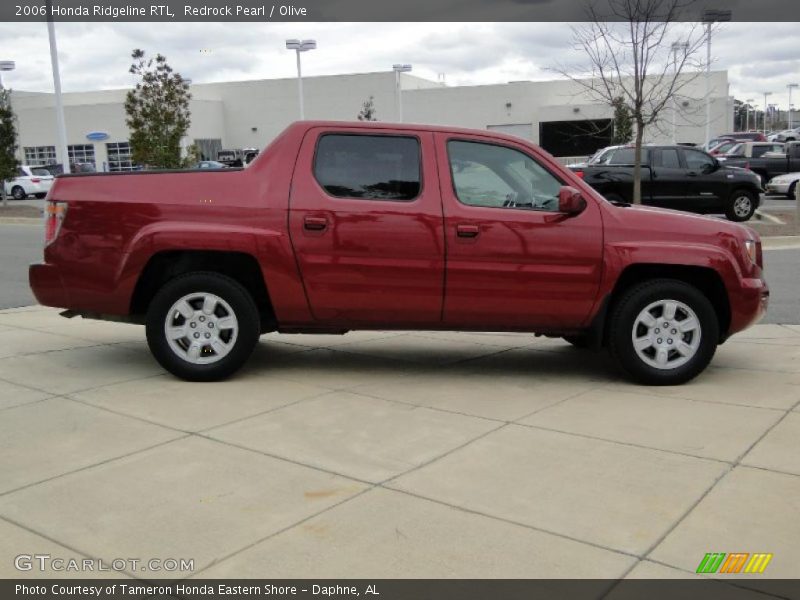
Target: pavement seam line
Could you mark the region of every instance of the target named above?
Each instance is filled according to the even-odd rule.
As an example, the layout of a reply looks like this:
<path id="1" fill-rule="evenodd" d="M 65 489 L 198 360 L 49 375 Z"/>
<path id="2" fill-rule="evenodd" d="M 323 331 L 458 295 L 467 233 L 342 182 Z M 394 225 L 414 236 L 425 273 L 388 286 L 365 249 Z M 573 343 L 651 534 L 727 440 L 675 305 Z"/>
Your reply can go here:
<path id="1" fill-rule="evenodd" d="M 123 459 L 169 444 L 176 442 L 189 437 L 189 435 L 185 435 L 174 438 L 124 454 L 116 456 L 88 465 L 62 473 L 6 491 L 0 493 L 0 499 L 12 494 L 62 478 L 108 464 Z"/>
<path id="2" fill-rule="evenodd" d="M 658 548 L 666 539 L 684 520 L 690 516 L 699 505 L 727 475 L 734 471 L 740 465 L 746 468 L 746 465 L 741 465 L 741 460 L 785 419 L 800 403 L 798 400 L 789 410 L 785 411 L 784 415 L 769 427 L 732 463 L 729 466 L 720 476 L 716 478 L 710 487 L 680 516 L 654 544 L 644 553 L 639 562 L 643 560 L 649 560 L 649 555 Z"/>

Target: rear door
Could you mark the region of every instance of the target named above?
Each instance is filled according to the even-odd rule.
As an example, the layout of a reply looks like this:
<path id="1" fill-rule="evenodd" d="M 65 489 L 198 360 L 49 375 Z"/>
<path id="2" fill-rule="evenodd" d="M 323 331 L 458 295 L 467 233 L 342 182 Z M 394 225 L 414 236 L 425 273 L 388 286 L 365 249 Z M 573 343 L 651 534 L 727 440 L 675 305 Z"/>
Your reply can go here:
<path id="1" fill-rule="evenodd" d="M 316 128 L 309 131 L 303 140 L 295 169 L 290 197 L 289 225 L 291 237 L 312 314 L 326 325 L 354 326 L 423 326 L 441 322 L 444 277 L 444 249 L 442 212 L 432 135 L 428 132 L 395 133 L 390 130 L 345 128 Z"/>
<path id="2" fill-rule="evenodd" d="M 447 268 L 444 314 L 445 326 L 457 328 L 550 329 L 579 327 L 587 317 L 597 294 L 602 264 L 603 232 L 599 206 L 589 198 L 585 212 L 570 218 L 558 213 L 558 191 L 564 182 L 524 144 L 462 134 L 436 133 L 436 141 L 439 169 L 442 176 L 442 197 L 445 213 Z"/>
<path id="3" fill-rule="evenodd" d="M 686 188 L 687 170 L 681 163 L 678 148 L 657 148 L 650 151 L 651 165 L 650 204 L 656 206 L 675 209 L 685 209 L 688 201 Z"/>

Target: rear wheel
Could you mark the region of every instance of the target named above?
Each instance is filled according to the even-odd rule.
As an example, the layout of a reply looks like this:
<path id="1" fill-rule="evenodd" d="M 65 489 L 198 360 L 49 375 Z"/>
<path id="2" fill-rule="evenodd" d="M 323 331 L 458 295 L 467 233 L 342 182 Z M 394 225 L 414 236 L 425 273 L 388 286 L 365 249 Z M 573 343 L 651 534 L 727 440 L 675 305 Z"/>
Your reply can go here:
<path id="1" fill-rule="evenodd" d="M 11 192 L 14 199 L 19 200 L 24 200 L 27 196 L 24 189 L 20 186 L 17 185 L 12 188 Z"/>
<path id="2" fill-rule="evenodd" d="M 260 327 L 259 315 L 252 297 L 237 281 L 217 273 L 199 272 L 184 275 L 168 282 L 157 292 L 148 309 L 146 327 L 148 345 L 158 362 L 169 372 L 181 378 L 192 381 L 214 381 L 226 378 L 243 366 L 252 352 L 259 337 Z"/>
<path id="3" fill-rule="evenodd" d="M 793 182 L 788 189 L 787 194 L 788 199 L 793 200 L 795 199 L 795 194 L 796 190 L 797 182 Z"/>
<path id="4" fill-rule="evenodd" d="M 610 322 L 609 347 L 612 357 L 621 369 L 635 381 L 648 385 L 677 385 L 690 380 L 702 372 L 713 358 L 719 340 L 719 328 L 717 318 L 711 303 L 699 290 L 681 281 L 666 279 L 659 279 L 642 283 L 628 290 L 613 309 Z"/>
<path id="5" fill-rule="evenodd" d="M 735 190 L 731 195 L 726 212 L 726 217 L 730 220 L 740 222 L 749 220 L 753 215 L 756 209 L 756 199 L 755 194 L 747 190 Z"/>

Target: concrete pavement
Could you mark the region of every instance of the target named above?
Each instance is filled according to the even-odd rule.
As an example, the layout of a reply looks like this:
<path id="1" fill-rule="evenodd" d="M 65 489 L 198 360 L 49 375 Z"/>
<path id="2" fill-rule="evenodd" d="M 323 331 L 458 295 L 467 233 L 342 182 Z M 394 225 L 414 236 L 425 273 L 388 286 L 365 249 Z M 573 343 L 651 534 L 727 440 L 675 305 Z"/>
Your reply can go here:
<path id="1" fill-rule="evenodd" d="M 578 350 L 561 341 L 516 334 L 366 332 L 335 336 L 266 335 L 243 373 L 225 383 L 189 384 L 165 374 L 150 356 L 139 326 L 60 319 L 55 311 L 38 307 L 0 312 L 0 578 L 43 574 L 14 570 L 13 558 L 22 553 L 45 553 L 66 558 L 193 558 L 195 570 L 177 573 L 142 572 L 127 567 L 121 577 L 599 577 L 691 576 L 706 552 L 769 552 L 775 554 L 763 576 L 740 576 L 739 585 L 757 585 L 756 577 L 796 577 L 800 552 L 796 501 L 800 492 L 800 326 L 759 325 L 721 346 L 709 370 L 689 385 L 650 389 L 621 381 L 602 354 Z"/>

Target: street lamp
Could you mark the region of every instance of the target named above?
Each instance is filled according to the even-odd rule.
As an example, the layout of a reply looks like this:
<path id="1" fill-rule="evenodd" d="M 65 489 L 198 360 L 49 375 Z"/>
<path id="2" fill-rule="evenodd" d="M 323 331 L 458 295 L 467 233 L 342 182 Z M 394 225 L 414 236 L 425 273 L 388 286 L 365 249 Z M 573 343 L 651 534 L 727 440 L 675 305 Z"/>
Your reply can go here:
<path id="1" fill-rule="evenodd" d="M 400 73 L 412 71 L 412 65 L 408 64 L 394 64 L 393 68 L 395 75 L 396 102 L 397 106 L 398 122 L 403 123 L 402 96 Z"/>
<path id="2" fill-rule="evenodd" d="M 749 131 L 749 120 L 750 110 L 752 102 L 754 102 L 754 99 L 746 99 L 746 124 L 745 131 Z"/>
<path id="3" fill-rule="evenodd" d="M 9 72 L 15 69 L 15 61 L 5 60 L 7 61 L 0 61 L 0 72 Z M 0 89 L 3 89 L 2 75 L 0 73 Z"/>
<path id="4" fill-rule="evenodd" d="M 705 141 L 707 146 L 710 140 L 710 78 L 711 48 L 711 37 L 712 25 L 716 22 L 726 22 L 731 20 L 732 16 L 732 11 L 728 10 L 714 10 L 708 9 L 703 12 L 702 20 L 706 25 L 707 56 L 706 73 L 706 116 Z"/>
<path id="5" fill-rule="evenodd" d="M 47 0 L 46 7 L 48 17 L 47 22 L 52 73 L 53 77 L 59 151 L 64 173 L 70 173 L 70 166 L 67 145 L 67 140 L 65 120 L 58 57 L 58 51 L 55 33 L 54 22 L 52 16 L 52 0 Z"/>
<path id="6" fill-rule="evenodd" d="M 769 108 L 767 100 L 768 96 L 772 95 L 772 92 L 764 92 L 764 109 L 763 132 L 765 136 L 767 133 L 767 112 Z"/>
<path id="7" fill-rule="evenodd" d="M 791 83 L 787 85 L 789 92 L 789 108 L 788 125 L 788 129 L 792 129 L 793 125 L 793 117 L 792 110 L 793 112 L 792 95 L 792 90 L 800 85 L 796 83 Z"/>
<path id="8" fill-rule="evenodd" d="M 300 53 L 318 48 L 317 47 L 316 41 L 312 39 L 301 40 L 295 39 L 290 39 L 286 41 L 286 48 L 292 50 L 296 51 L 297 74 L 298 82 L 298 88 L 300 115 L 300 120 L 304 120 L 304 109 L 303 90 L 302 79 L 301 62 Z"/>
<path id="9" fill-rule="evenodd" d="M 671 48 L 673 55 L 673 60 L 675 73 L 677 74 L 677 57 L 679 52 L 683 52 L 685 54 L 689 48 L 689 42 L 672 42 Z M 677 99 L 673 95 L 672 126 L 672 141 L 673 145 L 676 144 L 676 114 L 678 109 L 677 104 Z"/>

